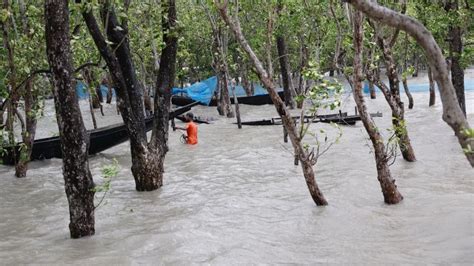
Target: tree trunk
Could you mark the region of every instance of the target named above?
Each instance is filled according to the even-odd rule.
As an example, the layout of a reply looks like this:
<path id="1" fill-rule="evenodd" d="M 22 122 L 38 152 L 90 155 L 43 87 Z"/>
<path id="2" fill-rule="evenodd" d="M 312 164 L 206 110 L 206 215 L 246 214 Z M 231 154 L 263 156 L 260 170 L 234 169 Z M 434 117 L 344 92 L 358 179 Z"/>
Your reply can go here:
<path id="1" fill-rule="evenodd" d="M 353 20 L 353 38 L 355 54 L 354 56 L 353 93 L 356 104 L 360 114 L 361 119 L 373 145 L 377 171 L 378 176 L 377 177 L 381 187 L 385 203 L 390 204 L 395 204 L 400 202 L 403 198 L 399 192 L 391 175 L 387 160 L 387 156 L 383 139 L 377 127 L 369 114 L 368 114 L 362 91 L 362 82 L 363 78 L 362 71 L 363 32 L 363 17 L 360 11 L 354 11 Z"/>
<path id="2" fill-rule="evenodd" d="M 462 30 L 459 24 L 455 24 L 451 21 L 450 24 L 448 34 L 449 46 L 449 50 L 451 65 L 451 78 L 456 94 L 460 107 L 466 117 L 466 108 L 464 86 L 464 70 L 462 66 L 460 61 L 463 50 L 462 35 Z M 458 0 L 447 0 L 445 6 L 445 10 L 448 12 L 457 12 L 459 8 L 458 7 Z"/>
<path id="3" fill-rule="evenodd" d="M 2 28 L 3 45 L 6 51 L 7 58 L 8 72 L 8 77 L 7 88 L 8 93 L 7 106 L 7 110 L 6 129 L 8 133 L 8 143 L 11 145 L 15 145 L 14 126 L 14 116 L 16 112 L 18 103 L 20 96 L 16 87 L 16 76 L 17 72 L 14 57 L 14 42 L 11 41 L 10 37 L 10 33 L 13 33 L 13 29 L 10 17 L 6 17 L 8 18 L 4 21 L 0 21 Z M 3 10 L 10 12 L 14 12 L 10 8 L 9 0 L 3 0 Z M 16 157 L 15 153 L 13 157 Z"/>
<path id="4" fill-rule="evenodd" d="M 247 96 L 253 96 L 254 93 L 253 88 L 250 83 L 248 79 L 248 73 L 246 64 L 244 62 L 243 58 L 241 58 L 241 55 L 237 55 L 237 60 L 239 77 L 241 81 L 241 85 L 244 89 L 246 93 Z"/>
<path id="5" fill-rule="evenodd" d="M 431 106 L 435 105 L 436 99 L 435 84 L 433 79 L 433 75 L 431 69 L 432 68 L 428 66 L 428 70 L 429 86 L 430 97 L 429 98 L 429 106 Z"/>
<path id="6" fill-rule="evenodd" d="M 220 115 L 230 118 L 234 117 L 234 114 L 231 105 L 229 90 L 228 69 L 225 50 L 226 50 L 227 43 L 224 39 L 224 36 L 222 32 L 222 28 L 213 24 L 214 43 L 215 57 L 214 55 L 215 63 L 215 67 L 217 72 L 218 84 L 218 95 L 217 108 Z"/>
<path id="7" fill-rule="evenodd" d="M 405 92 L 409 100 L 409 104 L 408 108 L 411 109 L 413 108 L 414 104 L 414 102 L 413 97 L 409 89 L 407 79 L 404 75 L 404 77 L 402 77 L 402 81 L 404 89 Z"/>
<path id="8" fill-rule="evenodd" d="M 404 104 L 400 98 L 399 79 L 396 64 L 392 53 L 391 44 L 379 35 L 378 40 L 378 44 L 383 53 L 384 61 L 387 71 L 387 75 L 389 82 L 390 90 L 385 94 L 388 103 L 392 111 L 392 124 L 399 141 L 399 146 L 404 159 L 409 162 L 414 162 L 416 159 L 410 140 L 404 117 Z M 381 81 L 378 86 L 383 88 L 384 84 Z"/>
<path id="9" fill-rule="evenodd" d="M 285 103 L 290 109 L 294 109 L 295 105 L 294 96 L 295 96 L 292 79 L 290 73 L 290 68 L 287 49 L 285 40 L 283 36 L 280 35 L 276 38 L 278 54 L 279 58 L 281 74 L 283 82 L 284 97 Z"/>
<path id="10" fill-rule="evenodd" d="M 102 93 L 101 86 L 99 85 L 95 88 L 95 92 L 97 96 L 97 100 L 98 100 L 100 107 L 101 105 L 104 101 Z"/>
<path id="11" fill-rule="evenodd" d="M 94 224 L 94 185 L 88 162 L 88 136 L 84 126 L 75 89 L 75 85 L 70 47 L 68 0 L 45 0 L 45 31 L 47 55 L 53 78 L 53 90 L 57 119 L 61 141 L 61 148 L 63 159 L 63 172 L 65 184 L 65 189 L 69 204 L 70 220 L 69 228 L 71 237 L 76 238 L 93 235 L 95 231 Z"/>
<path id="12" fill-rule="evenodd" d="M 408 34 L 405 33 L 405 38 L 404 43 L 405 41 L 404 54 L 404 69 L 405 73 L 402 74 L 402 79 L 404 90 L 409 100 L 409 104 L 408 108 L 411 109 L 412 109 L 414 105 L 414 101 L 408 86 L 407 76 L 408 74 L 408 62 L 407 64 L 408 58 L 408 53 L 409 43 Z M 404 9 L 405 12 L 407 10 L 405 9 Z M 396 31 L 399 32 L 399 30 Z M 405 7 L 406 8 L 406 4 Z"/>
<path id="13" fill-rule="evenodd" d="M 97 123 L 94 110 L 93 103 L 92 94 L 89 94 L 89 107 L 94 129 L 97 129 Z"/>
<path id="14" fill-rule="evenodd" d="M 24 104 L 25 108 L 26 126 L 25 131 L 22 132 L 22 140 L 25 146 L 20 152 L 20 158 L 18 162 L 15 166 L 15 177 L 25 177 L 26 175 L 32 151 L 36 130 L 36 122 L 37 124 L 36 114 L 37 108 L 35 108 L 37 100 L 38 100 L 36 96 L 32 91 L 32 86 L 33 80 L 26 81 L 25 88 Z"/>
<path id="15" fill-rule="evenodd" d="M 176 75 L 176 60 L 178 45 L 177 14 L 175 0 L 161 1 L 162 9 L 162 26 L 164 47 L 162 48 L 161 55 L 160 65 L 155 88 L 154 109 L 154 116 L 152 136 L 148 146 L 152 156 L 157 156 L 151 165 L 155 168 L 154 173 L 159 174 L 153 179 L 159 187 L 163 184 L 163 177 L 165 156 L 168 150 L 169 119 L 169 115 L 171 104 L 171 94 Z"/>
<path id="16" fill-rule="evenodd" d="M 301 163 L 304 176 L 313 201 L 319 206 L 328 204 L 321 191 L 320 191 L 316 182 L 311 160 L 309 159 L 309 155 L 304 148 L 300 138 L 298 137 L 296 127 L 289 111 L 276 91 L 275 86 L 271 78 L 263 67 L 262 63 L 257 57 L 245 38 L 241 30 L 240 25 L 238 20 L 234 21 L 231 20 L 227 13 L 227 7 L 224 5 L 219 5 L 218 8 L 221 15 L 225 22 L 231 29 L 240 45 L 250 58 L 255 68 L 260 80 L 268 92 L 277 111 L 282 120 L 284 126 L 287 130 L 292 144 Z"/>
<path id="17" fill-rule="evenodd" d="M 240 110 L 239 106 L 238 99 L 235 94 L 235 84 L 232 84 L 232 91 L 233 95 L 234 103 L 235 110 L 238 128 L 241 129 L 242 127 L 240 114 Z"/>
<path id="18" fill-rule="evenodd" d="M 268 73 L 270 78 L 273 79 L 274 70 L 273 70 L 272 49 L 273 45 L 272 44 L 273 37 L 274 19 L 274 10 L 270 11 L 269 12 L 267 24 L 266 53 L 266 61 Z"/>
<path id="19" fill-rule="evenodd" d="M 226 71 L 222 69 L 223 67 L 221 66 L 217 66 L 217 68 L 222 68 L 220 69 L 219 69 L 217 74 L 218 86 L 218 95 L 217 108 L 219 115 L 224 116 L 225 116 L 229 118 L 235 117 L 234 116 L 231 106 L 230 97 L 228 89 L 228 82 L 227 78 Z M 215 65 L 219 65 L 218 61 Z"/>
<path id="20" fill-rule="evenodd" d="M 416 20 L 408 16 L 401 14 L 372 2 L 365 0 L 348 0 L 354 7 L 382 23 L 390 26 L 399 28 L 411 35 L 424 50 L 435 79 L 437 81 L 443 106 L 443 119 L 453 130 L 458 139 L 460 146 L 468 152 L 463 152 L 473 168 L 474 166 L 474 153 L 471 148 L 474 147 L 474 138 L 470 137 L 467 132 L 472 130 L 462 111 L 457 100 L 456 92 L 448 76 L 448 68 L 444 57 L 440 48 L 434 39 L 432 34 L 420 23 Z"/>
<path id="21" fill-rule="evenodd" d="M 413 73 L 412 77 L 418 77 L 419 67 L 419 56 L 416 54 L 414 54 L 413 58 L 414 62 L 414 66 L 415 70 Z"/>
<path id="22" fill-rule="evenodd" d="M 107 90 L 106 102 L 107 104 L 111 104 L 113 96 L 113 92 L 112 85 L 113 84 L 112 79 L 110 76 L 110 74 L 106 74 L 106 77 L 104 78 L 106 82 Z"/>
<path id="23" fill-rule="evenodd" d="M 293 81 L 291 75 L 291 69 L 289 61 L 289 56 L 287 47 L 285 39 L 281 30 L 276 37 L 277 48 L 280 65 L 281 77 L 282 77 L 284 94 L 284 99 L 285 105 L 291 109 L 295 109 L 295 102 L 294 97 L 296 96 L 295 89 L 293 85 Z M 278 0 L 276 10 L 278 16 L 279 16 L 284 6 L 282 0 Z"/>
<path id="24" fill-rule="evenodd" d="M 371 99 L 376 99 L 376 93 L 374 83 L 372 81 L 368 81 L 370 96 Z"/>
<path id="25" fill-rule="evenodd" d="M 88 98 L 89 105 L 89 109 L 91 116 L 91 117 L 93 124 L 93 128 L 97 130 L 97 124 L 94 109 L 99 108 L 94 106 L 97 104 L 101 105 L 95 101 L 95 93 L 93 87 L 93 77 L 91 71 L 87 68 L 86 67 L 83 71 L 83 75 L 87 88 L 89 97 Z"/>
<path id="26" fill-rule="evenodd" d="M 240 73 L 242 73 L 241 77 L 242 81 L 242 83 L 241 84 L 245 91 L 247 96 L 253 96 L 255 92 L 254 93 L 254 88 L 249 80 L 247 75 L 248 75 L 247 71 L 246 70 Z"/>
<path id="27" fill-rule="evenodd" d="M 343 34 L 341 28 L 341 26 L 335 12 L 332 1 L 330 1 L 329 6 L 330 12 L 333 17 L 335 22 L 336 22 L 337 35 L 336 40 L 336 45 L 334 55 L 330 72 L 330 76 L 334 76 L 334 70 L 340 69 L 339 68 L 339 64 L 338 64 L 340 56 L 341 46 L 343 38 Z"/>
<path id="28" fill-rule="evenodd" d="M 108 40 L 114 43 L 109 47 L 99 27 L 91 10 L 85 10 L 82 14 L 91 35 L 99 51 L 107 64 L 111 78 L 111 84 L 115 88 L 117 96 L 117 105 L 127 130 L 130 140 L 130 144 L 132 163 L 132 173 L 134 177 L 137 191 L 148 191 L 158 189 L 162 184 L 162 165 L 157 157 L 159 153 L 157 144 L 150 149 L 147 140 L 145 126 L 145 120 L 142 95 L 142 87 L 138 81 L 129 46 L 125 25 L 120 25 L 116 16 L 114 8 L 107 2 L 101 6 L 102 19 L 107 26 Z M 158 102 L 159 95 L 154 100 Z M 157 125 L 154 122 L 154 129 Z M 166 104 L 162 106 L 166 109 Z"/>
<path id="29" fill-rule="evenodd" d="M 301 36 L 300 39 L 301 43 L 300 56 L 300 63 L 298 79 L 298 85 L 296 93 L 298 95 L 305 95 L 306 91 L 306 80 L 304 77 L 303 72 L 307 66 L 308 65 L 309 55 L 309 50 L 305 42 L 304 37 Z M 297 108 L 301 109 L 303 106 L 304 101 L 300 101 L 295 104 L 297 104 Z"/>
<path id="30" fill-rule="evenodd" d="M 144 103 L 146 115 L 148 116 L 152 114 L 153 114 L 153 107 L 151 102 L 151 98 L 149 94 L 148 90 L 145 86 L 144 91 Z"/>

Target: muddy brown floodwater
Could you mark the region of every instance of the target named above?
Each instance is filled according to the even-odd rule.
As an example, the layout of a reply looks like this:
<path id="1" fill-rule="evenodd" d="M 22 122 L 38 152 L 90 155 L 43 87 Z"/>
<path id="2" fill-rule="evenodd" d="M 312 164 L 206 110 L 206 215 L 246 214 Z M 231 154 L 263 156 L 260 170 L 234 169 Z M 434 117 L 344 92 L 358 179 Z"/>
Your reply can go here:
<path id="1" fill-rule="evenodd" d="M 439 101 L 434 108 L 428 108 L 427 93 L 415 93 L 415 108 L 406 113 L 410 135 L 418 161 L 410 164 L 399 158 L 391 169 L 404 199 L 401 204 L 390 206 L 385 204 L 377 181 L 373 156 L 370 152 L 365 131 L 360 121 L 356 126 L 344 127 L 341 141 L 321 158 L 316 167 L 317 180 L 329 203 L 327 207 L 316 207 L 309 195 L 300 168 L 293 166 L 290 144 L 282 142 L 281 126 L 248 127 L 238 130 L 233 120 L 221 118 L 213 124 L 199 126 L 199 145 L 191 147 L 181 144 L 178 132 L 170 132 L 170 151 L 167 156 L 164 186 L 158 191 L 145 193 L 136 191 L 130 168 L 129 144 L 125 143 L 90 158 L 91 171 L 99 182 L 100 168 L 116 158 L 121 166 L 120 174 L 112 181 L 112 187 L 105 204 L 96 210 L 96 236 L 77 240 L 69 240 L 67 202 L 64 191 L 60 160 L 56 159 L 31 163 L 27 178 L 16 179 L 12 168 L 0 165 L 0 264 L 8 265 L 21 264 L 179 264 L 202 263 L 224 264 L 273 263 L 340 263 L 363 264 L 406 263 L 474 263 L 474 189 L 473 185 L 474 171 L 467 162 L 451 130 L 441 119 L 441 107 Z M 243 120 L 274 117 L 276 113 L 273 106 L 241 106 Z M 371 112 L 382 111 L 385 117 L 374 119 L 381 129 L 389 128 L 390 114 L 386 103 L 379 94 L 379 99 L 369 102 Z M 53 118 L 40 121 L 39 138 L 58 131 Z M 474 92 L 467 94 L 468 118 L 474 126 Z M 197 107 L 192 110 L 197 115 L 217 117 L 215 108 Z M 121 120 L 117 117 L 99 118 L 99 125 Z M 335 131 L 329 125 L 313 124 L 314 129 L 325 128 L 332 135 Z M 344 103 L 344 109 L 353 112 L 353 104 L 349 97 Z M 106 108 L 109 114 L 114 113 L 114 108 Z"/>

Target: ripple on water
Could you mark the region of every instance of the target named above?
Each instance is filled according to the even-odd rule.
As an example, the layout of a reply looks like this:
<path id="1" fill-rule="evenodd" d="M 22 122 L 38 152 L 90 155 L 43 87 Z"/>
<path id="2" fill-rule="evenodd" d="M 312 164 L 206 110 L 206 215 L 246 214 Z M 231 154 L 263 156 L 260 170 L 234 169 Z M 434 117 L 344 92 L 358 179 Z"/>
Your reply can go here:
<path id="1" fill-rule="evenodd" d="M 2 264 L 62 264 L 68 262 L 79 264 L 181 264 L 204 263 L 222 264 L 249 263 L 297 263 L 301 264 L 328 263 L 382 264 L 391 263 L 473 263 L 473 171 L 466 162 L 451 131 L 441 120 L 441 107 L 429 108 L 423 105 L 427 97 L 415 93 L 415 110 L 407 110 L 408 127 L 418 161 L 410 164 L 399 159 L 390 169 L 405 199 L 401 204 L 390 206 L 384 204 L 377 178 L 375 166 L 362 125 L 344 127 L 341 141 L 321 158 L 315 167 L 317 180 L 330 205 L 322 208 L 316 207 L 309 196 L 300 167 L 293 165 L 291 145 L 283 143 L 281 127 L 245 127 L 241 130 L 230 124 L 233 120 L 221 118 L 214 125 L 199 125 L 199 145 L 191 147 L 179 143 L 180 132 L 170 132 L 170 149 L 166 159 L 164 186 L 159 191 L 143 193 L 136 192 L 130 169 L 129 144 L 125 143 L 90 158 L 91 171 L 98 181 L 101 167 L 116 158 L 121 168 L 103 205 L 96 212 L 96 236 L 78 240 L 68 239 L 68 208 L 63 186 L 60 160 L 47 160 L 30 164 L 29 178 L 15 179 L 11 168 L 0 166 L 0 236 L 0 260 Z M 275 116 L 274 106 L 248 106 L 242 105 L 243 120 L 267 118 Z M 382 99 L 370 102 L 370 112 L 383 111 L 385 117 L 375 119 L 380 129 L 390 126 L 389 111 Z M 196 115 L 215 116 L 213 108 L 198 107 L 192 110 Z M 314 124 L 313 129 L 324 128 L 333 137 L 336 131 L 329 125 Z M 347 102 L 344 108 L 353 111 L 353 103 Z M 467 101 L 472 104 L 474 94 L 467 94 Z M 42 135 L 49 130 L 39 129 Z"/>

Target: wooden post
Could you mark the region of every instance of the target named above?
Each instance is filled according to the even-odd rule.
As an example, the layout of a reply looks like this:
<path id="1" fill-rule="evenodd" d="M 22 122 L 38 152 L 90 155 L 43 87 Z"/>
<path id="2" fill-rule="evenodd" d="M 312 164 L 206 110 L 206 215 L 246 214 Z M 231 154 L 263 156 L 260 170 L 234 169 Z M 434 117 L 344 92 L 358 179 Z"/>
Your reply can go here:
<path id="1" fill-rule="evenodd" d="M 239 105 L 238 100 L 235 94 L 235 81 L 232 81 L 232 90 L 234 102 L 235 107 L 236 117 L 239 130 L 240 129 L 242 128 L 241 120 L 240 115 Z"/>

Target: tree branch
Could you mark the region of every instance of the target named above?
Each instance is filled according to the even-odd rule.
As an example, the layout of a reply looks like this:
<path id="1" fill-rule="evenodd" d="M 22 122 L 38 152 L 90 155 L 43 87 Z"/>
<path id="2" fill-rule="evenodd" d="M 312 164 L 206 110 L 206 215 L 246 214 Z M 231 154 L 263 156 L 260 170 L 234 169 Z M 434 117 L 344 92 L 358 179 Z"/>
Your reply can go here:
<path id="1" fill-rule="evenodd" d="M 443 106 L 443 119 L 453 130 L 461 146 L 466 150 L 470 150 L 474 145 L 474 138 L 470 138 L 465 132 L 472 130 L 458 103 L 456 93 L 452 83 L 448 75 L 448 66 L 440 48 L 430 31 L 422 24 L 415 19 L 399 13 L 370 1 L 364 0 L 347 0 L 357 9 L 363 12 L 372 19 L 376 19 L 380 22 L 389 26 L 398 28 L 405 31 L 413 37 L 424 50 L 430 66 L 432 68 L 435 80 L 437 81 Z M 465 155 L 473 168 L 474 166 L 474 152 L 465 152 Z"/>

